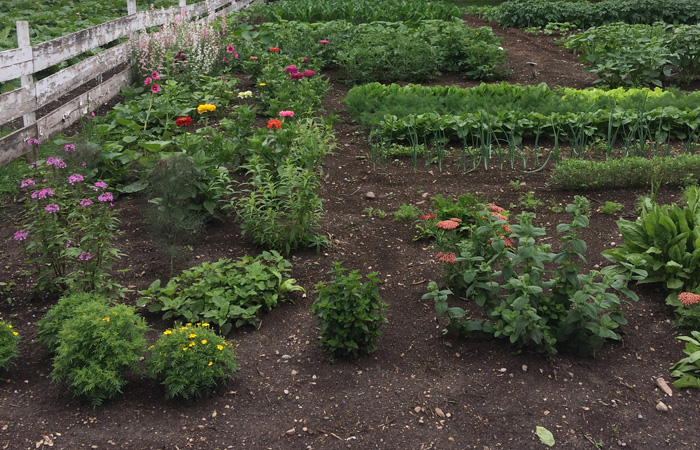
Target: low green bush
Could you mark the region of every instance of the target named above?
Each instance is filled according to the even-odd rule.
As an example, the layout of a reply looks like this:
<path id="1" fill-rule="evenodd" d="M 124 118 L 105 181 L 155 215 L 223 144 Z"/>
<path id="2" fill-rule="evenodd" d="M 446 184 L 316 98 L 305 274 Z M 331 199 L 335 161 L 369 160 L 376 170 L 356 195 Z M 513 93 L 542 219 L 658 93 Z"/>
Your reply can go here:
<path id="1" fill-rule="evenodd" d="M 205 262 L 200 265 L 184 271 L 178 276 L 173 278 L 162 288 L 160 280 L 156 280 L 146 290 L 138 292 L 143 296 L 137 302 L 138 307 L 150 304 L 149 312 L 163 312 L 163 321 L 173 318 L 182 319 L 188 322 L 208 322 L 216 325 L 224 336 L 229 333 L 233 326 L 239 327 L 248 324 L 254 325 L 260 322 L 259 311 L 268 311 L 284 300 L 283 293 L 304 290 L 288 275 L 292 264 L 275 251 L 261 253 L 258 257 L 245 256 L 237 261 L 224 259 L 211 263 Z"/>
<path id="2" fill-rule="evenodd" d="M 320 343 L 330 354 L 332 358 L 341 357 L 356 357 L 362 354 L 369 354 L 375 350 L 381 327 L 387 322 L 384 310 L 387 305 L 381 300 L 377 286 L 380 281 L 375 273 L 366 274 L 367 281 L 363 282 L 358 270 L 348 271 L 337 261 L 329 272 L 334 277 L 330 283 L 321 282 L 317 284 L 315 293 L 319 296 L 313 303 L 311 311 L 317 317 L 320 329 Z"/>
<path id="3" fill-rule="evenodd" d="M 188 323 L 165 331 L 159 338 L 155 345 L 150 348 L 151 354 L 146 360 L 146 365 L 149 376 L 161 384 L 165 389 L 167 398 L 180 397 L 188 400 L 195 397 L 204 397 L 209 396 L 215 387 L 225 382 L 238 368 L 235 361 L 233 346 L 212 330 L 207 323 L 193 325 Z"/>
<path id="4" fill-rule="evenodd" d="M 88 303 L 95 302 L 107 306 L 109 305 L 108 299 L 104 296 L 86 293 L 77 293 L 60 298 L 58 302 L 48 310 L 46 314 L 37 322 L 37 339 L 49 348 L 52 352 L 56 351 L 60 343 L 58 335 L 66 321 L 74 317 L 76 309 L 81 306 Z"/>
<path id="5" fill-rule="evenodd" d="M 0 320 L 0 372 L 8 369 L 11 363 L 19 354 L 19 346 L 20 336 L 10 323 Z"/>
<path id="6" fill-rule="evenodd" d="M 148 328 L 143 318 L 136 315 L 133 307 L 122 305 L 110 307 L 99 301 L 91 301 L 75 308 L 73 317 L 65 321 L 58 334 L 58 345 L 56 349 L 51 376 L 54 381 L 66 382 L 75 395 L 85 397 L 95 407 L 119 393 L 127 382 L 125 375 L 126 370 L 135 370 L 137 362 L 146 350 L 147 343 L 144 336 Z"/>

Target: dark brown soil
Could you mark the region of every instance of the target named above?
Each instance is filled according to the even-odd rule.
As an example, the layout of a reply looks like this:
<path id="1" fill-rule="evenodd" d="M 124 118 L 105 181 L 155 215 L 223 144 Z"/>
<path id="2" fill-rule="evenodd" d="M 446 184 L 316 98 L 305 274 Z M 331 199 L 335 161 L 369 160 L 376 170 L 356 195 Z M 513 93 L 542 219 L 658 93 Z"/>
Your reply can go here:
<path id="1" fill-rule="evenodd" d="M 321 253 L 295 252 L 293 275 L 308 291 L 264 316 L 259 329 L 245 328 L 231 332 L 241 371 L 211 398 L 190 404 L 165 400 L 163 391 L 146 379 L 134 374 L 122 395 L 94 409 L 50 380 L 51 356 L 35 339 L 35 323 L 52 304 L 28 300 L 32 281 L 22 276 L 22 253 L 11 237 L 18 224 L 19 205 L 10 205 L 3 211 L 0 280 L 16 282 L 10 300 L 0 303 L 0 317 L 12 321 L 23 337 L 19 360 L 0 383 L 0 448 L 5 449 L 105 449 L 341 449 L 517 449 L 544 448 L 535 434 L 537 425 L 550 429 L 561 449 L 626 448 L 635 449 L 698 448 L 700 440 L 698 391 L 675 390 L 669 398 L 655 386 L 656 377 L 670 378 L 668 367 L 683 356 L 662 290 L 636 288 L 641 300 L 625 308 L 629 322 L 623 342 L 606 346 L 595 358 L 517 353 L 503 341 L 445 338 L 430 301 L 421 300 L 429 281 L 440 279 L 440 268 L 427 242 L 415 242 L 415 224 L 392 221 L 392 212 L 405 202 L 428 211 L 431 196 L 480 192 L 487 200 L 519 212 L 519 196 L 530 190 L 546 205 L 537 209 L 537 221 L 554 237 L 556 224 L 567 220 L 566 214 L 552 212 L 551 205 L 571 202 L 575 193 L 557 191 L 548 185 L 549 171 L 527 174 L 513 170 L 479 170 L 467 175 L 453 169 L 412 172 L 409 162 L 390 164 L 386 171 L 373 171 L 366 156 L 365 132 L 353 124 L 340 103 L 348 88 L 333 81 L 334 89 L 324 106 L 343 120 L 335 126 L 339 149 L 325 159 L 323 192 L 325 215 L 323 228 L 334 244 Z M 375 353 L 362 359 L 331 363 L 317 343 L 318 330 L 310 311 L 314 283 L 326 279 L 333 261 L 344 261 L 346 267 L 380 273 L 382 298 L 388 303 L 388 322 Z M 515 30 L 494 30 L 504 38 L 512 73 L 505 81 L 583 87 L 592 85 L 590 76 L 583 74 L 577 58 L 554 45 L 552 37 L 527 35 Z M 129 197 L 118 200 L 123 233 L 116 245 L 129 256 L 120 262 L 119 282 L 137 291 L 170 272 L 144 231 L 141 199 Z M 235 222 L 210 224 L 179 269 L 224 257 L 239 257 L 260 252 L 243 239 Z M 585 239 L 589 245 L 587 269 L 606 263 L 599 252 L 621 242 L 613 216 L 593 212 Z M 634 217 L 634 202 L 645 190 L 586 192 L 594 208 L 607 201 L 621 202 L 624 216 Z M 145 314 L 156 333 L 170 326 L 157 316 Z M 674 201 L 680 192 L 668 189 L 658 195 L 662 201 Z M 368 206 L 388 212 L 386 219 L 368 216 Z M 444 77 L 435 83 L 471 85 L 453 77 Z M 673 409 L 661 413 L 654 408 L 660 400 Z M 537 62 L 537 76 L 533 78 L 527 62 Z M 517 180 L 525 184 L 516 192 L 509 182 Z M 479 19 L 467 18 L 469 25 L 483 25 Z M 138 295 L 130 294 L 127 301 L 134 304 Z M 376 199 L 364 198 L 371 190 Z"/>

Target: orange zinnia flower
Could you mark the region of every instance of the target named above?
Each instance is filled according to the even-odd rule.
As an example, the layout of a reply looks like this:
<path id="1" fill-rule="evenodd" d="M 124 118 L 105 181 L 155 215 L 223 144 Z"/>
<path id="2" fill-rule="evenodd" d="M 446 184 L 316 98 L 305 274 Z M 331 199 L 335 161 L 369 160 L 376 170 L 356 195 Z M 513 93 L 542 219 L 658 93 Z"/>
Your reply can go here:
<path id="1" fill-rule="evenodd" d="M 280 121 L 277 119 L 273 119 L 268 122 L 267 127 L 269 129 L 273 129 L 278 130 L 280 129 L 282 125 Z"/>

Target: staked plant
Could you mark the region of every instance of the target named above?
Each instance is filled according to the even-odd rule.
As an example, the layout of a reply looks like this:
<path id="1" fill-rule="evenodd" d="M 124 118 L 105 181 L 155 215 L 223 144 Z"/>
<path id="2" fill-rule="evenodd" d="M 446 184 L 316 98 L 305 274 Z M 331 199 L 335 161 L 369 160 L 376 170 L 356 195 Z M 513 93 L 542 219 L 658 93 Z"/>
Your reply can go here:
<path id="1" fill-rule="evenodd" d="M 366 275 L 367 281 L 363 282 L 358 270 L 353 270 L 347 273 L 348 269 L 342 267 L 342 262 L 335 262 L 329 272 L 333 277 L 330 283 L 320 282 L 315 286 L 317 297 L 311 308 L 312 314 L 317 317 L 320 329 L 319 343 L 330 353 L 331 358 L 346 357 L 357 357 L 361 354 L 369 354 L 375 350 L 381 327 L 387 322 L 384 312 L 387 305 L 381 300 L 377 286 L 380 282 L 375 272 Z"/>

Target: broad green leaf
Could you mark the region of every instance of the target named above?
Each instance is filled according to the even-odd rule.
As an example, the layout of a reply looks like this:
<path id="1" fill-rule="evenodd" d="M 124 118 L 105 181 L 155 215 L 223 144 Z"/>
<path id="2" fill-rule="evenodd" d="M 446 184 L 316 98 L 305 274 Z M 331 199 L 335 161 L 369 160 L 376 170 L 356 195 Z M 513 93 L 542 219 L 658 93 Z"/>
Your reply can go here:
<path id="1" fill-rule="evenodd" d="M 542 443 L 550 447 L 554 446 L 555 442 L 553 435 L 550 431 L 543 427 L 537 426 L 536 429 L 536 433 L 540 439 Z"/>

